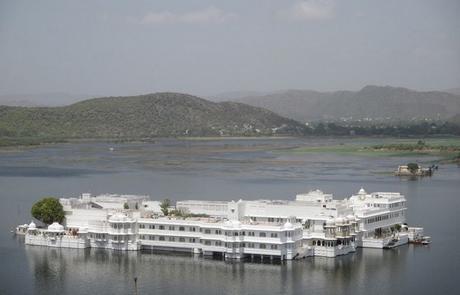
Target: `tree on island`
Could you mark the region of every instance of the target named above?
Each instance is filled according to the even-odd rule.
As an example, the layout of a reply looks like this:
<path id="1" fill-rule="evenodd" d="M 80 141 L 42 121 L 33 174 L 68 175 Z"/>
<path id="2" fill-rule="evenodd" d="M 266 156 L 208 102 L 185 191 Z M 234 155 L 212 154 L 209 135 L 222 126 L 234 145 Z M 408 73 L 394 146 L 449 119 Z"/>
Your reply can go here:
<path id="1" fill-rule="evenodd" d="M 31 213 L 33 217 L 42 222 L 46 224 L 50 224 L 54 222 L 62 223 L 65 217 L 63 208 L 58 199 L 53 197 L 45 197 L 34 204 L 31 209 Z"/>
<path id="2" fill-rule="evenodd" d="M 409 170 L 412 174 L 415 174 L 419 169 L 419 165 L 416 163 L 408 163 L 407 166 Z"/>
<path id="3" fill-rule="evenodd" d="M 171 203 L 169 199 L 165 199 L 161 202 L 160 206 L 162 213 L 166 216 L 168 216 L 169 212 L 169 208 Z"/>

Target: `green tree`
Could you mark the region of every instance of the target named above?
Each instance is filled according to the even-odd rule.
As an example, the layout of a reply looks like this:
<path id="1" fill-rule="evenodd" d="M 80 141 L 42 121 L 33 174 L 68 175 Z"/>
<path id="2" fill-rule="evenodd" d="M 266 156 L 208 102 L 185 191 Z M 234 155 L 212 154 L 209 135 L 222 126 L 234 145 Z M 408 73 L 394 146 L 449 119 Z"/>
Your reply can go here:
<path id="1" fill-rule="evenodd" d="M 169 214 L 169 208 L 171 203 L 169 199 L 164 199 L 161 203 L 160 205 L 162 213 L 166 216 Z"/>
<path id="2" fill-rule="evenodd" d="M 58 199 L 53 197 L 45 197 L 40 200 L 33 205 L 31 211 L 32 216 L 46 224 L 50 224 L 56 222 L 62 223 L 65 217 L 63 208 Z"/>
<path id="3" fill-rule="evenodd" d="M 419 168 L 419 165 L 416 163 L 408 163 L 407 166 L 409 170 L 412 174 L 415 174 Z"/>
<path id="4" fill-rule="evenodd" d="M 124 209 L 129 209 L 129 207 L 128 203 L 125 202 L 123 206 Z"/>

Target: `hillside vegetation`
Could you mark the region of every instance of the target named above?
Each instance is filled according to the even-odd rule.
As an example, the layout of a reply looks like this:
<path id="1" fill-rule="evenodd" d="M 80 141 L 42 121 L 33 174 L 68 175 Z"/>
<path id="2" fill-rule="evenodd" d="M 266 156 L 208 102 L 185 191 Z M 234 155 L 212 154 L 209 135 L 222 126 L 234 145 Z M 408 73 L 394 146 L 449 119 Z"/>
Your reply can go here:
<path id="1" fill-rule="evenodd" d="M 183 136 L 217 136 L 254 135 L 272 135 L 277 134 L 300 135 L 305 133 L 305 127 L 296 121 L 282 117 L 267 110 L 234 102 L 215 103 L 190 95 L 174 93 L 157 93 L 140 96 L 96 98 L 61 107 L 16 107 L 0 106 L 0 137 L 4 140 L 9 140 L 17 138 L 51 138 L 55 139 L 70 138 L 141 138 Z"/>
<path id="2" fill-rule="evenodd" d="M 372 86 L 367 86 L 359 91 L 320 92 L 305 90 L 295 90 L 281 91 L 267 95 L 243 97 L 235 100 L 251 105 L 268 109 L 281 115 L 302 122 L 325 120 L 341 120 L 354 121 L 371 119 L 373 121 L 405 121 L 429 119 L 445 120 L 460 113 L 460 96 L 445 92 L 438 91 L 420 92 L 403 88 Z"/>

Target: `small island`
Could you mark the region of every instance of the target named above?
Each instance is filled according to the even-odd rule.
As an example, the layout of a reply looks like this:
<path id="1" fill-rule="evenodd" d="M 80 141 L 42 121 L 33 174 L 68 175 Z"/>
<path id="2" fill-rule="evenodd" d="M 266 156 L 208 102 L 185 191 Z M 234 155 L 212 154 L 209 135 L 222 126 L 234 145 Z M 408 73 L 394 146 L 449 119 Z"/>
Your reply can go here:
<path id="1" fill-rule="evenodd" d="M 434 170 L 438 169 L 438 166 L 433 165 L 427 168 L 425 168 L 421 166 L 416 163 L 408 163 L 407 165 L 403 165 L 399 166 L 395 173 L 396 176 L 432 176 Z"/>
<path id="2" fill-rule="evenodd" d="M 297 194 L 293 200 L 247 200 L 229 201 L 183 200 L 174 205 L 167 199 L 162 201 L 150 200 L 150 196 L 106 194 L 94 196 L 87 193 L 71 198 L 45 198 L 34 205 L 31 214 L 41 225 L 37 225 L 34 221 L 17 227 L 16 233 L 25 235 L 25 245 L 61 248 L 95 248 L 122 251 L 135 251 L 139 250 L 181 252 L 189 254 L 240 260 L 249 259 L 291 260 L 314 256 L 333 257 L 354 253 L 357 248 L 374 248 L 385 249 L 423 241 L 423 228 L 408 226 L 406 222 L 406 197 L 398 192 L 381 192 L 367 193 L 362 187 L 356 194 L 344 199 L 334 199 L 333 195 L 317 190 Z"/>

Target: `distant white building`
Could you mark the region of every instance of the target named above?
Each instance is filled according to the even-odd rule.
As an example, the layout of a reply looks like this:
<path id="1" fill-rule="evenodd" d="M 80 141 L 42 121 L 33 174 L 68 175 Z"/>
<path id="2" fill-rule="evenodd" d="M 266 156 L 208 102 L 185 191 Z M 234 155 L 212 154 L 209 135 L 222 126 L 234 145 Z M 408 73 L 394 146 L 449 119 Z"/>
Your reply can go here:
<path id="1" fill-rule="evenodd" d="M 176 209 L 181 212 L 180 216 L 163 216 L 159 201 L 151 201 L 148 196 L 120 195 L 107 195 L 93 196 L 85 194 L 78 198 L 63 198 L 59 200 L 64 208 L 66 216 L 64 225 L 52 224 L 46 229 L 39 229 L 31 223 L 26 231 L 25 244 L 55 247 L 84 248 L 88 247 L 121 250 L 138 250 L 143 249 L 177 251 L 208 255 L 220 255 L 229 259 L 241 259 L 247 257 L 266 257 L 287 260 L 310 256 L 334 257 L 354 252 L 357 247 L 381 248 L 398 246 L 408 242 L 408 234 L 404 225 L 405 219 L 405 197 L 398 193 L 368 193 L 361 189 L 357 194 L 343 200 L 334 200 L 332 194 L 326 194 L 319 190 L 297 195 L 294 201 L 278 200 L 236 201 L 204 201 L 190 200 L 177 202 Z"/>

